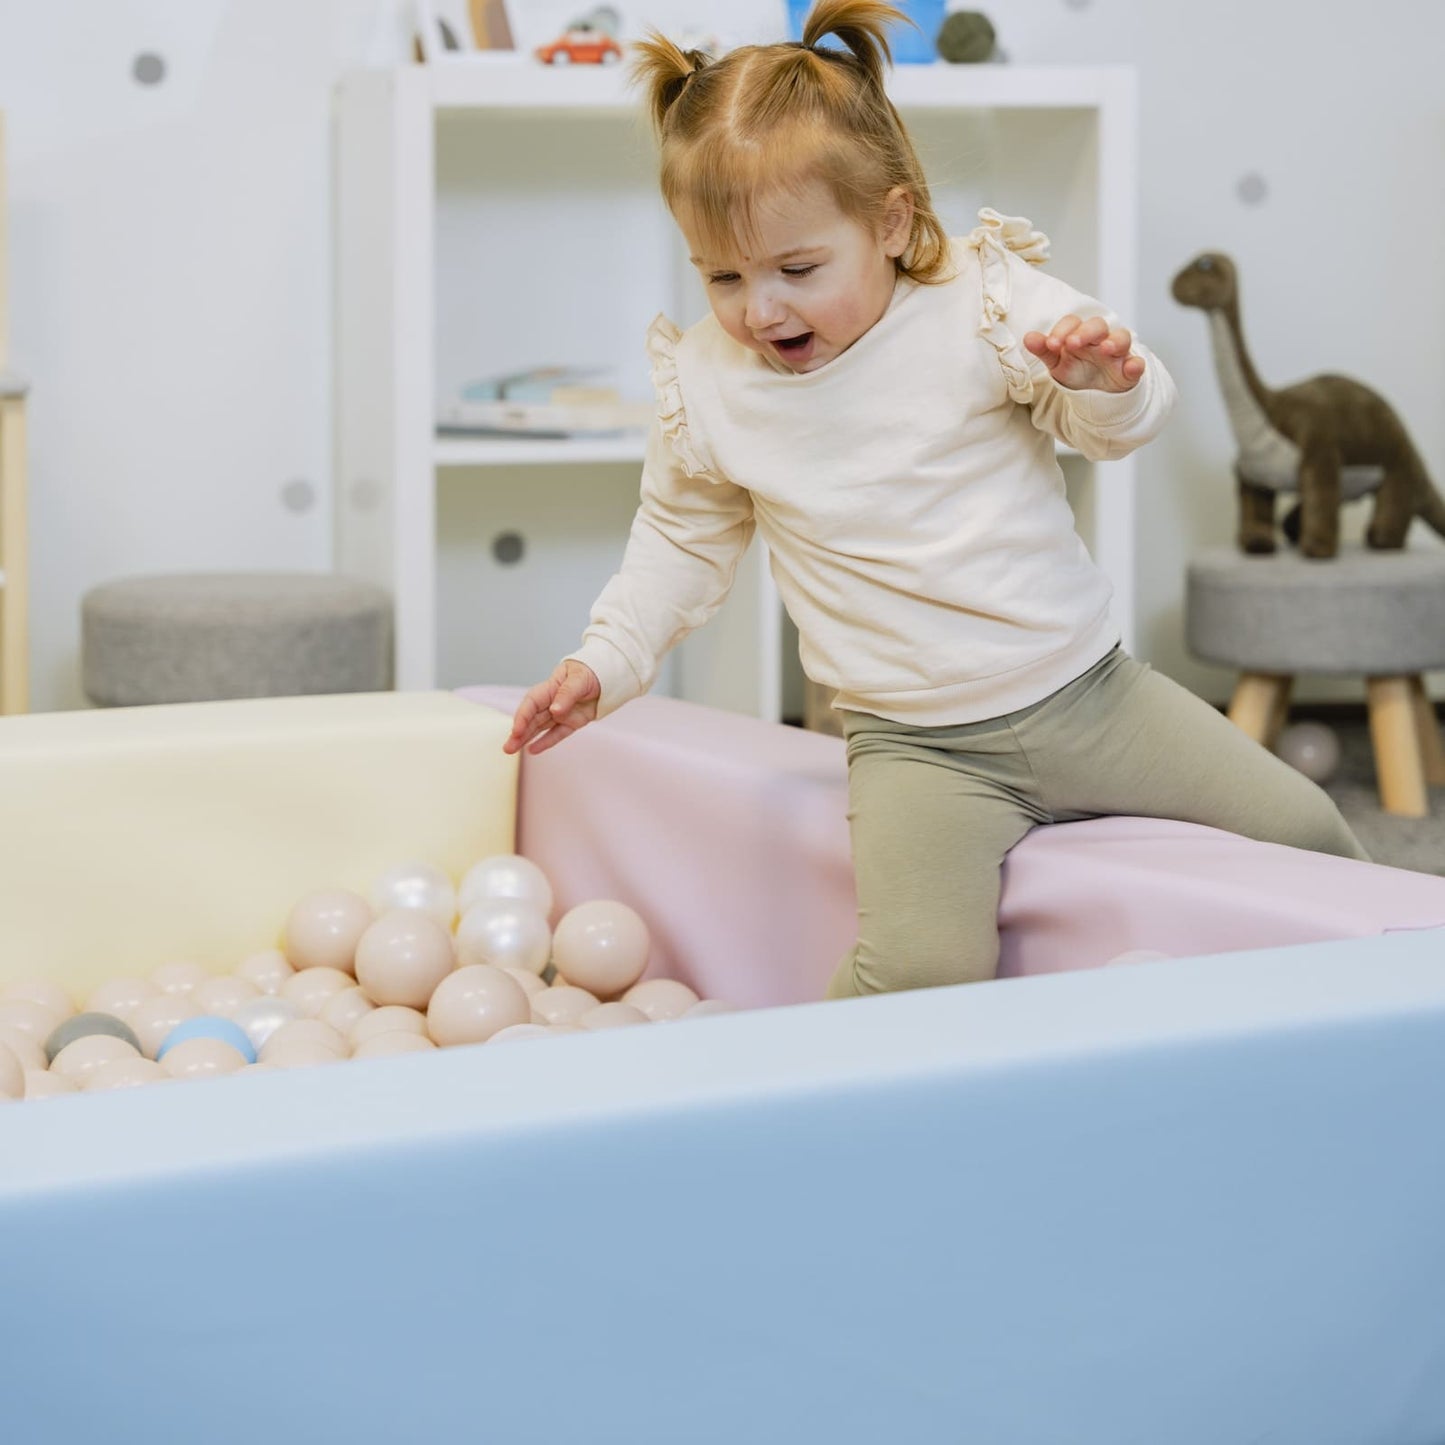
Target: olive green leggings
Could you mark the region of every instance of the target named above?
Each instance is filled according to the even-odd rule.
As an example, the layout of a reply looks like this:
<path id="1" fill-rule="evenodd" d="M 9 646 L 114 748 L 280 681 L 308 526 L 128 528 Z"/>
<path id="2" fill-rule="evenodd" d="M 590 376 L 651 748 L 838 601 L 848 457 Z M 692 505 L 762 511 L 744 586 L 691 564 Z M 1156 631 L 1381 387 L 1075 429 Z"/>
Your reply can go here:
<path id="1" fill-rule="evenodd" d="M 844 714 L 849 769 L 850 823 L 859 917 L 859 941 L 834 974 L 827 995 L 837 997 L 990 979 L 997 969 L 1000 868 L 1005 855 L 1036 825 L 1110 815 L 1143 815 L 1200 823 L 1266 841 L 1359 859 L 1368 858 L 1333 803 L 1320 788 L 1255 742 L 1198 697 L 1117 648 L 1088 671 L 1036 705 L 968 725 L 920 728 L 853 711 Z"/>

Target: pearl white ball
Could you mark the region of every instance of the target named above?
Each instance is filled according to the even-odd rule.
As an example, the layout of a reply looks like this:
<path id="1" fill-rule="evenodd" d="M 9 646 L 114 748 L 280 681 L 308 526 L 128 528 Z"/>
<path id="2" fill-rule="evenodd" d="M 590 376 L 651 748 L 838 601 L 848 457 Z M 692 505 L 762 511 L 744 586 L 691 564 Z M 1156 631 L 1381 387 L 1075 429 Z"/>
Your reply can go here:
<path id="1" fill-rule="evenodd" d="M 456 953 L 461 965 L 484 964 L 499 968 L 516 968 L 538 975 L 546 966 L 551 954 L 552 935 L 545 915 L 533 902 L 509 898 L 483 898 L 466 909 L 458 925 L 456 935 Z"/>
<path id="2" fill-rule="evenodd" d="M 425 862 L 410 861 L 394 865 L 379 876 L 369 889 L 369 900 L 377 915 L 398 909 L 416 910 L 431 916 L 444 928 L 450 929 L 457 912 L 457 892 L 450 878 L 441 870 Z"/>
<path id="3" fill-rule="evenodd" d="M 530 860 L 515 854 L 503 854 L 484 858 L 469 869 L 460 883 L 458 907 L 464 913 L 475 903 L 487 898 L 506 898 L 533 903 L 544 917 L 550 917 L 554 902 L 553 890 L 543 870 Z"/>

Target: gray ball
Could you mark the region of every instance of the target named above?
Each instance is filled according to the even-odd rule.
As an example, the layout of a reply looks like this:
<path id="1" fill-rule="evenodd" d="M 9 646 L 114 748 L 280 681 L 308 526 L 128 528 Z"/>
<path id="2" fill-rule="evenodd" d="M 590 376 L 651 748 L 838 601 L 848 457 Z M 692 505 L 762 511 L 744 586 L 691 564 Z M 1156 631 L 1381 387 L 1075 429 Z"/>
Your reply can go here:
<path id="1" fill-rule="evenodd" d="M 112 1015 L 99 1012 L 85 1012 L 73 1016 L 58 1025 L 46 1039 L 44 1047 L 48 1065 L 52 1063 L 61 1050 L 69 1044 L 82 1037 L 99 1034 L 114 1036 L 132 1044 L 141 1055 L 145 1055 L 137 1035 L 124 1021 Z"/>
<path id="2" fill-rule="evenodd" d="M 979 63 L 989 61 L 995 55 L 996 33 L 993 25 L 981 11 L 956 11 L 947 16 L 939 32 L 936 43 L 939 54 L 944 60 L 954 63 Z"/>

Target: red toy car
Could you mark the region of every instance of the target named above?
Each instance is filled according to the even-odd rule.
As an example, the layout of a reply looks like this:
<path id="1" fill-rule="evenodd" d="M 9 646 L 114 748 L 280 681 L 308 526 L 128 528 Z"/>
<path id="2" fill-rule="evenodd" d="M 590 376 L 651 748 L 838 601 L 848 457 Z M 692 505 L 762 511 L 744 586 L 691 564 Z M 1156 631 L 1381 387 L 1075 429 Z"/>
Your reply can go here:
<path id="1" fill-rule="evenodd" d="M 535 54 L 538 60 L 550 65 L 574 63 L 601 64 L 613 63 L 621 59 L 623 52 L 621 46 L 607 34 L 594 30 L 574 29 L 568 31 L 552 43 L 536 47 Z"/>

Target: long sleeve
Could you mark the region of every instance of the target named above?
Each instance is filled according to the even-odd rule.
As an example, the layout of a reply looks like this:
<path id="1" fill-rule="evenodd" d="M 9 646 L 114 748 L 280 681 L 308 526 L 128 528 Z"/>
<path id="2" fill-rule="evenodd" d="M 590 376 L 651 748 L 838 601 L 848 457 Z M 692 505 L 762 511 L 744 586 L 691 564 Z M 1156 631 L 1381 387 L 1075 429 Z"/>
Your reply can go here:
<path id="1" fill-rule="evenodd" d="M 1174 405 L 1178 390 L 1163 363 L 1135 337 L 1133 350 L 1145 363 L 1145 373 L 1128 393 L 1069 389 L 1054 381 L 1044 364 L 1025 349 L 1021 338 L 1032 330 L 1047 334 L 1064 315 L 1105 318 L 1113 328 L 1125 323 L 1102 303 L 1037 268 L 1047 255 L 1047 240 L 1024 220 L 982 211 L 984 222 L 969 238 L 979 251 L 983 289 L 983 336 L 995 347 L 1011 398 L 1029 408 L 1033 425 L 1097 462 L 1122 457 L 1158 434 Z"/>
<path id="2" fill-rule="evenodd" d="M 620 569 L 597 598 L 579 651 L 569 655 L 594 670 L 601 684 L 600 717 L 650 689 L 665 653 L 709 618 L 724 601 L 755 529 L 751 496 L 747 490 L 701 471 L 689 471 L 661 417 L 650 434 L 642 476 L 641 499 Z"/>

